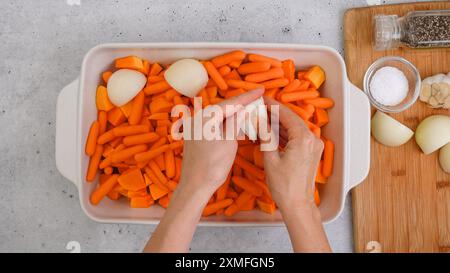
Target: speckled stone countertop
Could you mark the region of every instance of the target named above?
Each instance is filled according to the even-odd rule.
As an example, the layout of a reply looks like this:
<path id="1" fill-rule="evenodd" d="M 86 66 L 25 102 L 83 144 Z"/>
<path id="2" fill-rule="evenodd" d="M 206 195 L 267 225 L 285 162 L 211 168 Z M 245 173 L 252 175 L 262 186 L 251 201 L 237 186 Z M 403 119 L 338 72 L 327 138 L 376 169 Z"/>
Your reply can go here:
<path id="1" fill-rule="evenodd" d="M 294 43 L 322 44 L 335 48 L 342 54 L 342 29 L 343 13 L 349 8 L 384 2 L 391 3 L 395 1 L 336 0 L 322 1 L 290 0 L 204 1 L 200 0 L 188 1 L 164 0 L 159 1 L 143 0 L 90 1 L 86 0 L 1 0 L 0 5 L 0 105 L 0 167 L 0 252 L 67 252 L 66 247 L 69 241 L 79 241 L 82 252 L 136 252 L 141 251 L 155 226 L 116 224 L 101 224 L 91 221 L 81 210 L 76 187 L 60 175 L 55 166 L 55 109 L 57 96 L 61 89 L 79 75 L 82 58 L 91 47 L 105 42 L 164 42 L 203 41 Z M 288 252 L 292 250 L 289 238 L 285 228 L 277 227 L 265 228 L 224 228 L 202 227 L 197 230 L 191 246 L 192 252 Z M 352 251 L 351 205 L 348 196 L 345 209 L 338 219 L 325 227 L 334 251 L 343 252 Z"/>

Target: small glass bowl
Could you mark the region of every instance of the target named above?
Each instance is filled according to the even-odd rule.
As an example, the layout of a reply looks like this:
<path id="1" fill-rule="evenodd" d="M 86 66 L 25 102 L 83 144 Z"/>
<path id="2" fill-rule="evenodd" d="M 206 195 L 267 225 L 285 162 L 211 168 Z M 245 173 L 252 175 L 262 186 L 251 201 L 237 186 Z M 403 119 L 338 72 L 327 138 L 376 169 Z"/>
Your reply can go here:
<path id="1" fill-rule="evenodd" d="M 407 109 L 415 103 L 418 98 L 420 93 L 421 83 L 421 78 L 419 73 L 416 67 L 412 63 L 405 59 L 401 57 L 393 56 L 387 56 L 376 60 L 368 69 L 365 74 L 363 83 L 364 91 L 368 97 L 370 102 L 374 107 L 383 112 L 394 113 L 398 113 L 403 111 Z M 394 67 L 402 71 L 408 80 L 408 84 L 409 88 L 408 93 L 404 100 L 400 103 L 396 105 L 392 106 L 384 105 L 375 100 L 372 95 L 370 91 L 370 82 L 374 74 L 381 68 L 385 67 L 388 66 Z"/>

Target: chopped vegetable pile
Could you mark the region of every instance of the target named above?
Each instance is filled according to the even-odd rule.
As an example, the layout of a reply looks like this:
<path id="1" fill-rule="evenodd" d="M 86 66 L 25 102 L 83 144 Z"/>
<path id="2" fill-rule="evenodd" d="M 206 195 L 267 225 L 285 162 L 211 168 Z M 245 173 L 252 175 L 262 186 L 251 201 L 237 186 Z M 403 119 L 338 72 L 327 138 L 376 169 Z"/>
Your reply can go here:
<path id="1" fill-rule="evenodd" d="M 180 104 L 192 106 L 192 99 L 182 95 L 166 81 L 164 74 L 168 67 L 133 56 L 129 56 L 115 60 L 116 71 L 107 71 L 102 74 L 103 83 L 97 88 L 96 101 L 98 112 L 98 119 L 92 123 L 86 142 L 85 152 L 90 158 L 86 178 L 87 182 L 93 182 L 100 171 L 99 183 L 89 198 L 93 205 L 98 205 L 105 196 L 113 200 L 127 198 L 132 208 L 148 208 L 156 203 L 167 209 L 173 193 L 179 183 L 183 156 L 183 141 L 175 141 L 170 134 L 171 125 L 179 118 L 169 117 L 172 107 Z M 302 118 L 313 133 L 324 141 L 324 152 L 317 171 L 316 183 L 326 183 L 327 179 L 332 173 L 333 166 L 334 146 L 332 141 L 323 137 L 320 130 L 329 122 L 328 109 L 334 106 L 333 100 L 321 96 L 319 89 L 325 80 L 325 73 L 318 65 L 297 72 L 293 60 L 282 60 L 256 54 L 249 54 L 238 50 L 201 62 L 208 74 L 208 83 L 196 95 L 202 97 L 204 107 L 241 94 L 259 87 L 265 87 L 265 96 L 277 99 Z M 227 179 L 211 198 L 203 212 L 203 216 L 216 215 L 232 216 L 240 211 L 247 211 L 257 208 L 269 214 L 275 213 L 276 207 L 265 180 L 263 157 L 259 143 L 247 139 L 238 141 L 239 146 L 233 167 Z M 146 85 L 130 99 L 128 94 L 119 94 L 126 83 L 134 91 L 141 86 L 140 77 L 136 72 L 145 75 Z M 139 79 L 139 83 L 130 83 L 114 75 L 118 71 L 127 77 Z M 120 106 L 113 104 L 109 97 L 110 88 L 114 88 L 115 101 L 120 102 Z M 320 202 L 319 193 L 316 187 L 314 196 L 317 206 Z M 110 87 L 107 81 L 115 77 L 114 81 L 121 83 Z"/>

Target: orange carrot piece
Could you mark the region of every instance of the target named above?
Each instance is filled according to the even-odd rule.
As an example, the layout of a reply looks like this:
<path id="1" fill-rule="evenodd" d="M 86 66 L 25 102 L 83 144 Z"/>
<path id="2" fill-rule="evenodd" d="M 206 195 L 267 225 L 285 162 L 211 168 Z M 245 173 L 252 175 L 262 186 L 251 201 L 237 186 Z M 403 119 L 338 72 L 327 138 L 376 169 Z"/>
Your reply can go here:
<path id="1" fill-rule="evenodd" d="M 156 125 L 157 129 L 159 127 L 170 127 L 172 126 L 172 122 L 170 120 L 166 119 L 167 120 L 158 120 L 156 121 Z"/>
<path id="2" fill-rule="evenodd" d="M 269 214 L 272 214 L 276 211 L 276 207 L 274 202 L 272 202 L 268 203 L 263 201 L 258 198 L 256 199 L 256 203 L 260 210 Z"/>
<path id="3" fill-rule="evenodd" d="M 238 195 L 236 191 L 229 187 L 226 194 L 226 198 L 231 198 L 233 199 L 238 197 Z"/>
<path id="4" fill-rule="evenodd" d="M 317 108 L 321 108 L 326 109 L 332 108 L 334 106 L 334 102 L 332 99 L 328 98 L 312 98 L 314 99 L 309 99 L 305 100 L 305 103 L 310 104 Z M 306 91 L 304 93 L 308 92 L 310 91 Z"/>
<path id="5" fill-rule="evenodd" d="M 271 64 L 271 67 L 282 67 L 282 62 L 274 58 L 261 55 L 257 54 L 249 54 L 248 57 L 249 61 L 254 62 L 267 62 Z"/>
<path id="6" fill-rule="evenodd" d="M 239 166 L 244 170 L 248 172 L 252 175 L 256 177 L 258 179 L 263 180 L 265 176 L 263 171 L 251 163 L 247 161 L 242 157 L 240 155 L 236 155 L 235 162 L 238 166 Z"/>
<path id="7" fill-rule="evenodd" d="M 287 86 L 285 86 L 282 90 L 283 93 L 296 91 L 299 87 L 300 87 L 301 83 L 298 79 L 294 79 L 294 80 L 290 82 Z"/>
<path id="8" fill-rule="evenodd" d="M 178 183 L 172 180 L 169 180 L 166 184 L 170 191 L 175 191 L 178 185 Z"/>
<path id="9" fill-rule="evenodd" d="M 314 66 L 310 68 L 303 76 L 304 79 L 310 81 L 312 85 L 315 89 L 319 89 L 319 88 L 325 80 L 325 73 L 320 66 Z"/>
<path id="10" fill-rule="evenodd" d="M 155 83 L 149 84 L 143 89 L 144 93 L 147 95 L 152 95 L 161 93 L 172 88 L 171 87 L 164 79 L 164 81 L 160 81 Z"/>
<path id="11" fill-rule="evenodd" d="M 111 175 L 109 178 L 95 189 L 90 196 L 90 200 L 91 204 L 95 205 L 99 204 L 102 199 L 115 187 L 118 181 L 118 175 Z"/>
<path id="12" fill-rule="evenodd" d="M 203 211 L 202 216 L 205 217 L 213 214 L 217 212 L 218 210 L 223 209 L 229 206 L 233 203 L 233 200 L 231 199 L 224 199 L 210 204 L 205 207 Z"/>
<path id="13" fill-rule="evenodd" d="M 242 75 L 247 75 L 247 74 L 263 72 L 267 71 L 270 69 L 271 65 L 269 62 L 250 62 L 248 63 L 243 64 L 236 70 Z"/>
<path id="14" fill-rule="evenodd" d="M 152 114 L 147 118 L 150 120 L 167 120 L 169 119 L 169 115 L 166 111 L 165 113 L 158 113 Z"/>
<path id="15" fill-rule="evenodd" d="M 241 88 L 237 88 L 239 89 L 228 90 L 225 94 L 224 98 L 227 99 L 237 96 L 241 95 L 247 92 L 243 89 Z"/>
<path id="16" fill-rule="evenodd" d="M 285 93 L 280 96 L 280 100 L 283 102 L 291 102 L 301 100 L 306 100 L 316 98 L 320 95 L 318 91 L 302 91 L 298 92 L 293 92 Z M 304 101 L 307 103 L 310 103 L 308 102 Z"/>
<path id="17" fill-rule="evenodd" d="M 170 89 L 165 92 L 165 96 L 168 101 L 172 101 L 175 96 L 180 95 L 180 93 L 179 93 L 174 89 L 172 88 Z"/>
<path id="18" fill-rule="evenodd" d="M 104 150 L 102 154 L 103 157 L 107 157 L 112 154 L 113 151 L 114 153 L 114 148 L 110 145 L 109 144 L 104 146 Z"/>
<path id="19" fill-rule="evenodd" d="M 169 190 L 162 188 L 160 185 L 156 184 L 151 184 L 149 187 L 150 193 L 153 199 L 153 200 L 157 200 L 161 198 L 169 193 Z"/>
<path id="20" fill-rule="evenodd" d="M 140 70 L 138 71 L 142 73 L 147 76 L 148 76 L 150 69 L 150 64 L 147 60 L 143 60 L 142 62 L 143 66 L 142 70 Z"/>
<path id="21" fill-rule="evenodd" d="M 137 153 L 135 156 L 135 159 L 137 162 L 150 160 L 162 154 L 170 148 L 170 146 L 168 145 L 164 145 L 157 148 L 153 149 L 152 149 L 146 152 Z"/>
<path id="22" fill-rule="evenodd" d="M 117 148 L 121 143 L 122 145 L 123 137 L 118 137 L 116 138 L 111 141 L 110 140 L 109 146 L 110 144 L 113 148 Z M 112 131 L 111 129 L 110 131 Z"/>
<path id="23" fill-rule="evenodd" d="M 175 176 L 175 170 L 176 168 L 175 163 L 175 159 L 174 155 L 173 150 L 167 150 L 164 154 L 164 158 L 166 169 L 166 174 L 169 179 L 174 178 Z"/>
<path id="24" fill-rule="evenodd" d="M 227 207 L 224 211 L 224 215 L 228 217 L 232 216 L 238 212 L 239 210 L 238 206 L 235 204 L 231 204 L 231 205 Z"/>
<path id="25" fill-rule="evenodd" d="M 147 82 L 148 84 L 152 84 L 163 81 L 166 79 L 162 76 L 150 76 L 147 78 Z"/>
<path id="26" fill-rule="evenodd" d="M 312 117 L 311 116 L 307 111 L 302 108 L 291 103 L 285 103 L 285 105 L 298 115 L 298 116 L 304 120 L 308 120 Z"/>
<path id="27" fill-rule="evenodd" d="M 289 84 L 289 80 L 286 78 L 277 78 L 279 79 L 275 79 L 267 81 L 261 83 L 264 87 L 266 89 L 279 88 L 287 86 Z"/>
<path id="28" fill-rule="evenodd" d="M 111 159 L 112 163 L 118 163 L 127 159 L 134 156 L 135 155 L 146 151 L 147 149 L 147 145 L 143 144 L 139 145 L 138 145 L 127 148 L 120 151 L 116 151 L 111 155 Z"/>
<path id="29" fill-rule="evenodd" d="M 149 133 L 147 133 L 129 136 L 123 138 L 123 143 L 127 146 L 131 146 L 141 144 L 145 144 L 157 141 L 159 139 L 159 135 L 157 133 L 151 132 Z"/>
<path id="30" fill-rule="evenodd" d="M 128 136 L 132 135 L 141 134 L 149 132 L 149 127 L 145 125 L 129 125 L 127 126 L 122 126 L 112 129 L 112 131 L 115 137 Z"/>
<path id="31" fill-rule="evenodd" d="M 243 177 L 235 176 L 233 176 L 232 179 L 233 183 L 246 191 L 247 191 L 257 197 L 261 196 L 263 193 L 262 189 L 249 180 Z"/>
<path id="32" fill-rule="evenodd" d="M 135 125 L 140 123 L 142 115 L 143 108 L 144 106 L 145 95 L 141 90 L 136 96 L 133 100 L 132 105 L 131 112 L 128 118 L 128 121 L 130 125 Z"/>
<path id="33" fill-rule="evenodd" d="M 150 150 L 152 150 L 162 146 L 167 143 L 167 138 L 163 137 L 164 138 L 161 138 L 157 141 L 151 145 Z"/>
<path id="34" fill-rule="evenodd" d="M 166 112 L 164 113 L 169 113 L 171 110 L 173 106 L 173 103 L 168 102 L 165 98 L 158 98 L 160 99 L 153 100 L 150 104 L 150 110 L 151 114 L 159 113 Z"/>
<path id="35" fill-rule="evenodd" d="M 134 197 L 130 199 L 130 207 L 135 208 L 147 208 L 153 205 L 154 204 L 154 200 L 150 197 L 152 196 L 144 196 L 142 197 Z"/>
<path id="36" fill-rule="evenodd" d="M 102 78 L 105 84 L 107 84 L 109 79 L 112 74 L 112 72 L 110 71 L 106 71 L 102 73 Z"/>
<path id="37" fill-rule="evenodd" d="M 103 151 L 103 146 L 101 145 L 97 145 L 94 153 L 90 158 L 86 178 L 87 181 L 90 182 L 94 180 L 97 173 L 98 167 L 99 166 Z"/>
<path id="38" fill-rule="evenodd" d="M 219 73 L 222 77 L 226 75 L 231 72 L 231 68 L 229 66 L 225 65 L 221 67 L 218 70 Z"/>
<path id="39" fill-rule="evenodd" d="M 297 75 L 297 79 L 302 80 L 304 79 L 304 75 L 305 75 L 307 71 L 298 71 Z"/>
<path id="40" fill-rule="evenodd" d="M 113 168 L 109 166 L 105 168 L 104 171 L 105 174 L 110 175 L 113 173 Z"/>
<path id="41" fill-rule="evenodd" d="M 146 167 L 144 171 L 145 171 L 145 173 L 153 183 L 157 184 L 159 187 L 165 190 L 169 191 L 169 189 L 166 183 L 166 182 L 161 181 L 155 173 L 150 167 Z"/>
<path id="42" fill-rule="evenodd" d="M 243 171 L 241 167 L 236 164 L 234 164 L 232 168 L 232 174 L 235 176 L 243 176 Z"/>
<path id="43" fill-rule="evenodd" d="M 130 101 L 124 105 L 120 106 L 120 110 L 122 111 L 126 118 L 128 118 L 130 115 L 132 110 L 133 104 L 133 100 Z"/>
<path id="44" fill-rule="evenodd" d="M 109 99 L 106 87 L 99 85 L 96 92 L 96 105 L 98 110 L 108 111 L 115 107 L 114 106 Z"/>
<path id="45" fill-rule="evenodd" d="M 323 155 L 323 159 L 322 174 L 326 177 L 327 177 L 331 176 L 333 168 L 334 152 L 334 143 L 330 140 L 326 140 L 325 142 Z"/>
<path id="46" fill-rule="evenodd" d="M 234 69 L 238 68 L 241 64 L 243 60 L 238 60 L 236 61 L 231 62 L 227 65 L 231 68 L 235 68 Z"/>
<path id="47" fill-rule="evenodd" d="M 158 204 L 162 207 L 166 209 L 168 208 L 170 201 L 169 195 L 167 195 L 162 197 L 158 200 Z"/>
<path id="48" fill-rule="evenodd" d="M 218 92 L 217 87 L 213 86 L 214 87 L 209 87 L 205 88 L 209 99 L 211 100 L 213 98 L 217 97 Z"/>
<path id="49" fill-rule="evenodd" d="M 317 189 L 315 189 L 314 194 L 314 199 L 317 206 L 319 206 L 321 202 L 319 192 Z"/>
<path id="50" fill-rule="evenodd" d="M 260 149 L 260 148 L 259 144 L 258 146 L 254 146 L 253 153 L 253 161 L 256 166 L 263 169 L 264 167 L 264 157 L 263 153 Z"/>
<path id="51" fill-rule="evenodd" d="M 219 201 L 225 199 L 226 197 L 227 190 L 228 190 L 231 179 L 231 172 L 227 177 L 223 184 L 220 186 L 216 192 L 216 200 Z"/>
<path id="52" fill-rule="evenodd" d="M 139 58 L 135 56 L 128 56 L 126 57 L 120 58 L 115 60 L 115 67 L 118 69 L 132 69 L 140 71 L 142 71 L 144 67 L 143 66 L 143 61 Z"/>
<path id="53" fill-rule="evenodd" d="M 329 118 L 326 110 L 325 110 L 321 108 L 315 108 L 314 114 L 314 118 L 315 124 L 319 127 L 321 127 L 325 125 L 329 122 Z"/>
<path id="54" fill-rule="evenodd" d="M 249 74 L 245 77 L 245 81 L 259 83 L 275 79 L 281 78 L 284 76 L 284 72 L 282 68 L 276 67 L 275 68 L 271 68 L 270 70 L 263 72 L 261 72 Z"/>
<path id="55" fill-rule="evenodd" d="M 248 82 L 240 80 L 229 79 L 225 81 L 227 83 L 229 87 L 238 89 L 241 88 L 245 90 L 251 90 L 263 87 L 263 85 L 261 84 Z"/>
<path id="56" fill-rule="evenodd" d="M 227 84 L 223 78 L 217 70 L 215 66 L 210 62 L 204 62 L 203 64 L 208 73 L 208 74 L 214 81 L 221 90 L 226 90 L 228 89 L 228 85 Z"/>
<path id="57" fill-rule="evenodd" d="M 266 89 L 264 95 L 265 97 L 269 97 L 275 99 L 275 97 L 276 97 L 279 90 L 279 88 L 274 88 L 270 89 Z"/>
<path id="58" fill-rule="evenodd" d="M 158 126 L 160 127 L 156 127 L 155 132 L 156 133 L 161 137 L 166 137 L 168 134 L 167 126 Z"/>
<path id="59" fill-rule="evenodd" d="M 257 146 L 250 144 L 252 145 L 242 145 L 238 146 L 237 154 L 238 154 L 241 156 L 246 160 L 253 163 L 254 161 L 254 152 L 253 154 L 254 148 Z"/>
<path id="60" fill-rule="evenodd" d="M 99 134 L 99 123 L 98 121 L 94 121 L 91 126 L 89 131 L 85 146 L 85 151 L 86 155 L 91 156 L 93 155 L 96 149 L 97 142 Z"/>
<path id="61" fill-rule="evenodd" d="M 155 76 L 160 74 L 160 72 L 164 69 L 157 63 L 153 63 L 155 64 L 152 64 L 149 74 L 151 76 Z"/>
<path id="62" fill-rule="evenodd" d="M 305 80 L 298 80 L 300 81 L 300 85 L 298 87 L 296 91 L 307 91 L 310 86 L 310 82 Z"/>
<path id="63" fill-rule="evenodd" d="M 118 177 L 118 183 L 125 189 L 129 191 L 138 191 L 146 188 L 146 184 L 143 177 L 142 173 L 140 169 L 136 167 L 134 167 L 129 169 L 123 173 Z"/>
<path id="64" fill-rule="evenodd" d="M 99 135 L 103 134 L 106 130 L 107 124 L 107 115 L 106 111 L 99 111 L 98 113 L 99 131 Z"/>
<path id="65" fill-rule="evenodd" d="M 287 78 L 291 83 L 295 78 L 295 65 L 293 60 L 292 60 L 289 59 L 282 62 L 282 68 L 284 72 L 284 77 Z"/>
<path id="66" fill-rule="evenodd" d="M 240 210 L 243 211 L 250 211 L 254 209 L 255 208 L 256 198 L 257 197 L 253 196 L 252 197 L 240 206 Z"/>
<path id="67" fill-rule="evenodd" d="M 123 123 L 126 119 L 125 115 L 123 113 L 119 107 L 115 107 L 107 113 L 109 123 L 110 123 L 114 126 L 118 126 Z"/>
<path id="68" fill-rule="evenodd" d="M 226 80 L 231 80 L 229 79 L 236 80 L 241 80 L 241 78 L 239 74 L 236 69 L 233 69 L 232 71 L 223 77 Z"/>
<path id="69" fill-rule="evenodd" d="M 240 61 L 244 59 L 246 55 L 246 53 L 240 50 L 236 50 L 213 58 L 211 61 L 212 64 L 217 68 L 228 64 L 235 61 Z"/>

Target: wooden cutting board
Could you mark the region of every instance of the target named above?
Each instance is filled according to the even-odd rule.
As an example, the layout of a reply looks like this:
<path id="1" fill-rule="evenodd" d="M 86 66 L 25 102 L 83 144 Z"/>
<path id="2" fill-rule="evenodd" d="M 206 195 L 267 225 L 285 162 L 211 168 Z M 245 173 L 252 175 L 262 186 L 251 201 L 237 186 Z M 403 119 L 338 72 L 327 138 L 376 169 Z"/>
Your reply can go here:
<path id="1" fill-rule="evenodd" d="M 450 175 L 443 172 L 438 163 L 438 152 L 425 156 L 412 138 L 406 145 L 395 148 L 385 147 L 371 139 L 371 165 L 370 172 L 366 180 L 352 191 L 354 234 L 355 252 L 373 252 L 369 250 L 388 252 L 450 252 Z M 402 56 L 416 65 L 423 77 L 450 71 L 450 49 L 413 50 L 408 48 L 378 52 L 372 50 L 372 17 L 377 14 L 397 14 L 401 16 L 412 10 L 450 9 L 450 1 L 378 6 L 348 10 L 345 15 L 344 24 L 345 57 L 349 79 L 362 89 L 363 77 L 367 68 L 378 58 L 389 55 Z M 390 115 L 414 130 L 422 119 L 433 114 L 443 114 L 450 115 L 450 110 L 433 110 L 418 100 L 415 105 L 403 113 Z"/>

